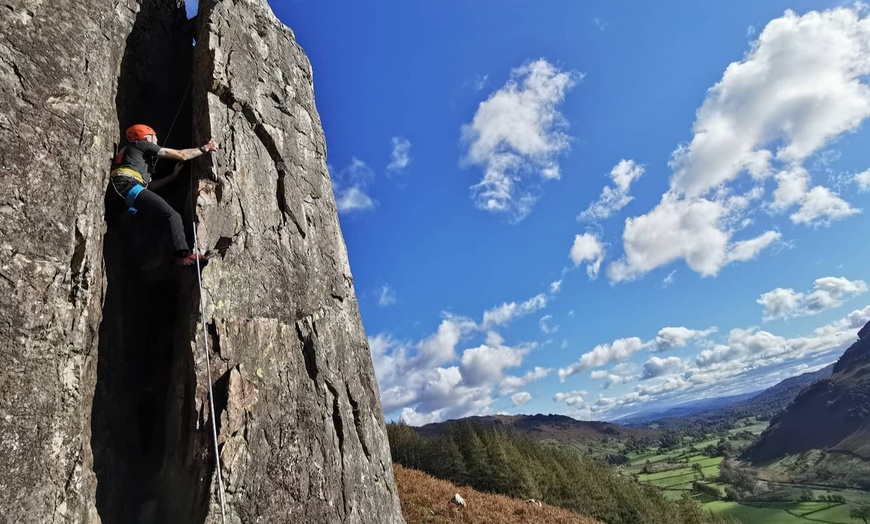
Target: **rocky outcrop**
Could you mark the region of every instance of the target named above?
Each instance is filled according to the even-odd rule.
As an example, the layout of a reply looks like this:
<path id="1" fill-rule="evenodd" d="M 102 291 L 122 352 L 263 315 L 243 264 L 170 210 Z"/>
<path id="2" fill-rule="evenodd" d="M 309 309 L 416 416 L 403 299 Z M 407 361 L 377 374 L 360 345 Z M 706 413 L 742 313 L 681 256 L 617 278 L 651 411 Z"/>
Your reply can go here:
<path id="1" fill-rule="evenodd" d="M 313 97 L 311 68 L 291 31 L 279 23 L 264 0 L 202 1 L 194 50 L 181 0 L 80 0 L 74 9 L 59 0 L 16 0 L 0 9 L 0 166 L 0 353 L 0 465 L 0 523 L 221 523 L 215 457 L 219 458 L 225 489 L 227 522 L 402 523 L 373 367 L 355 296 L 327 169 L 325 143 Z M 108 160 L 122 128 L 139 120 L 151 123 L 168 147 L 185 147 L 213 136 L 223 147 L 220 152 L 194 164 L 193 183 L 170 187 L 166 198 L 199 226 L 199 242 L 213 257 L 202 275 L 202 303 L 195 271 L 183 271 L 167 262 L 159 246 L 166 244 L 141 216 L 103 224 L 103 198 Z M 213 381 L 215 413 L 209 408 L 209 370 Z M 218 426 L 218 450 L 212 443 L 212 418 Z"/>
<path id="2" fill-rule="evenodd" d="M 90 440 L 90 409 L 96 378 L 97 332 L 101 318 L 103 193 L 107 162 L 117 138 L 116 86 L 126 39 L 134 23 L 137 7 L 133 0 L 80 0 L 72 8 L 67 2 L 40 0 L 13 0 L 0 7 L 0 281 L 0 466 L 0 523 L 98 522 L 93 493 L 95 489 Z"/>
<path id="3" fill-rule="evenodd" d="M 224 467 L 229 513 L 243 522 L 402 523 L 392 472 L 386 432 L 368 345 L 361 322 L 327 168 L 325 141 L 314 102 L 311 66 L 291 32 L 276 19 L 264 0 L 219 1 L 200 2 L 201 28 L 197 38 L 194 111 L 198 143 L 212 136 L 227 146 L 201 177 L 196 211 L 201 242 L 219 253 L 203 274 L 206 325 L 214 351 L 213 374 L 226 378 L 226 407 L 220 416 L 221 463 Z M 196 398 L 202 406 L 206 393 L 200 388 Z M 218 511 L 213 500 L 209 522 Z M 201 370 L 196 383 L 205 384 Z"/>

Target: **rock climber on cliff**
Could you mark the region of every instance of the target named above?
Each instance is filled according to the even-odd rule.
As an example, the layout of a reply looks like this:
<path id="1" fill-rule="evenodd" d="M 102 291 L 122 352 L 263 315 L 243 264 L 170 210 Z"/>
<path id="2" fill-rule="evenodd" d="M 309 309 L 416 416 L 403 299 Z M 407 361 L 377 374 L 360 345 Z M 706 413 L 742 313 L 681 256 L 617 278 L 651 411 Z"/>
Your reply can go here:
<path id="1" fill-rule="evenodd" d="M 151 219 L 156 220 L 168 227 L 175 256 L 186 266 L 205 261 L 204 257 L 191 251 L 187 241 L 181 216 L 161 197 L 153 191 L 175 179 L 179 174 L 184 162 L 212 152 L 219 148 L 218 144 L 212 139 L 198 148 L 177 150 L 159 146 L 156 131 L 147 125 L 137 124 L 129 127 L 125 133 L 129 143 L 119 151 L 113 160 L 107 198 L 107 205 L 119 210 L 132 209 Z M 179 161 L 171 175 L 157 181 L 151 182 L 151 172 L 158 158 L 172 159 Z M 107 209 L 107 213 L 112 213 L 113 209 Z"/>

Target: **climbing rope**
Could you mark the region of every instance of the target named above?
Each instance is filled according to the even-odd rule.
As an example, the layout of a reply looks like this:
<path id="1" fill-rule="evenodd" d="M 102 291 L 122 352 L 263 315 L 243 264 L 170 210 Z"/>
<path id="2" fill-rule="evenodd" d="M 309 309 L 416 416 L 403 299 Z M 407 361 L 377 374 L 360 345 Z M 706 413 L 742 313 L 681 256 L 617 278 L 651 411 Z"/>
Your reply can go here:
<path id="1" fill-rule="evenodd" d="M 210 352 L 208 342 L 208 337 L 205 320 L 203 287 L 202 282 L 200 258 L 196 257 L 197 273 L 197 280 L 199 289 L 201 322 L 203 331 L 203 352 L 206 364 L 209 395 L 210 416 L 213 434 L 219 495 L 221 509 L 222 523 L 226 524 L 226 520 L 224 496 L 224 488 L 223 484 L 218 444 L 218 439 L 216 423 L 216 413 L 214 403 L 214 397 L 212 383 L 212 377 L 210 369 Z M 195 218 L 193 222 L 194 246 L 194 253 L 199 254 L 199 249 L 197 227 Z M 194 196 L 194 179 L 195 171 L 192 167 L 191 179 L 191 198 L 193 207 L 193 211 L 195 211 L 196 200 Z"/>
<path id="2" fill-rule="evenodd" d="M 207 372 L 208 392 L 213 441 L 215 453 L 215 461 L 218 483 L 218 492 L 221 509 L 222 524 L 226 524 L 226 515 L 223 484 L 216 422 L 217 414 L 215 409 L 212 377 L 210 367 L 210 351 L 208 341 L 208 335 L 205 320 L 203 284 L 201 274 L 202 268 L 200 258 L 196 257 L 197 280 L 200 300 L 200 315 L 203 333 L 203 353 Z M 197 222 L 195 218 L 196 203 L 194 182 L 196 173 L 195 166 L 191 164 L 190 186 L 191 208 L 194 242 L 194 253 L 199 254 Z M 192 77 L 186 88 L 182 99 L 166 137 L 164 143 L 168 143 L 170 136 L 182 109 L 192 83 Z"/>

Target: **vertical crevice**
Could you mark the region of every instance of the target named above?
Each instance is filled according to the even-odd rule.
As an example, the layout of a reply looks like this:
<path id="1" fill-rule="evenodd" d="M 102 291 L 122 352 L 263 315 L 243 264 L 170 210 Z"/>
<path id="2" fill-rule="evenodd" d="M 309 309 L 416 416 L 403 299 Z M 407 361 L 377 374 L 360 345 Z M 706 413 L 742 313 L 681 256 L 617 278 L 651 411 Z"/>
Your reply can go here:
<path id="1" fill-rule="evenodd" d="M 361 417 L 360 405 L 352 396 L 349 384 L 346 384 L 346 390 L 349 402 L 351 405 L 353 418 L 357 436 L 367 460 L 371 461 L 371 455 L 365 439 Z"/>
<path id="2" fill-rule="evenodd" d="M 112 205 L 111 187 L 107 189 L 107 231 L 103 242 L 106 286 L 100 334 L 97 379 L 92 415 L 92 448 L 97 485 L 96 505 L 102 524 L 204 523 L 208 502 L 208 480 L 214 467 L 208 442 L 196 425 L 195 406 L 196 374 L 190 349 L 199 299 L 194 278 L 175 265 L 165 227 L 160 220 L 139 213 L 130 217 Z M 125 47 L 115 99 L 119 123 L 119 143 L 124 144 L 123 129 L 137 122 L 156 129 L 161 145 L 178 149 L 189 147 L 193 116 L 190 96 L 184 97 L 192 75 L 193 53 L 185 10 L 174 0 L 143 1 Z M 164 186 L 158 193 L 183 216 L 189 215 L 189 178 L 183 172 L 179 182 Z M 158 180 L 173 170 L 172 161 L 156 164 L 153 179 Z"/>
<path id="3" fill-rule="evenodd" d="M 341 462 L 342 480 L 342 486 L 341 491 L 344 511 L 346 515 L 349 509 L 347 504 L 346 489 L 347 484 L 344 478 L 345 443 L 344 426 L 341 415 L 338 390 L 327 380 L 325 384 L 332 395 L 333 399 L 332 408 L 332 419 L 338 441 L 339 457 Z"/>

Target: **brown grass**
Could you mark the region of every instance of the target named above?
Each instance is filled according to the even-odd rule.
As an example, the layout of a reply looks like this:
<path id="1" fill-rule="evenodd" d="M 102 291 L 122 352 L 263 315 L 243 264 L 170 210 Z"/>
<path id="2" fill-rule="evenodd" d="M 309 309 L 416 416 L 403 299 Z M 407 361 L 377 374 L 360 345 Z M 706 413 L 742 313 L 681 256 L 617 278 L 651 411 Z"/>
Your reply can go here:
<path id="1" fill-rule="evenodd" d="M 440 480 L 422 472 L 394 465 L 394 474 L 398 488 L 403 516 L 408 524 L 596 524 L 600 524 L 597 520 L 551 506 L 539 507 L 519 499 L 515 499 L 500 495 L 481 493 L 467 487 L 458 487 L 446 481 Z M 466 508 L 460 508 L 449 502 L 457 492 L 466 500 Z"/>

